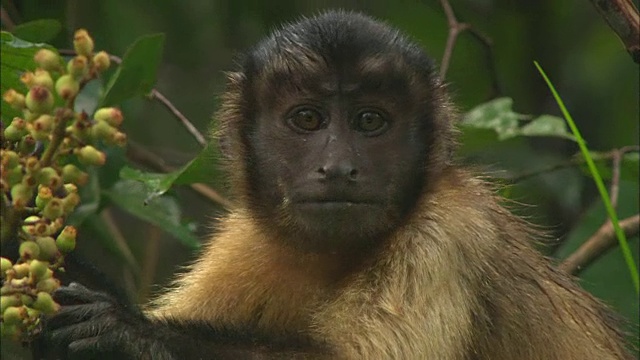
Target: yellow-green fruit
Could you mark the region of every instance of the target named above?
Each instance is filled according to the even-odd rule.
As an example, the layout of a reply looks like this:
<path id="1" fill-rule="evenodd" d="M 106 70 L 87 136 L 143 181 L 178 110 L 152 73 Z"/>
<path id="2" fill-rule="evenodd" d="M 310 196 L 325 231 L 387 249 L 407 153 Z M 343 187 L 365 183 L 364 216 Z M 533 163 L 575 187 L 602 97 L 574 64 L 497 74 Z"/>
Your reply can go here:
<path id="1" fill-rule="evenodd" d="M 26 263 L 19 263 L 21 264 L 16 264 L 13 266 L 13 270 L 15 273 L 14 279 L 21 279 L 29 275 L 29 265 Z"/>
<path id="2" fill-rule="evenodd" d="M 117 108 L 113 107 L 109 107 L 105 108 L 101 108 L 97 110 L 94 114 L 94 119 L 98 121 L 103 121 L 107 122 L 110 126 L 116 127 L 120 126 L 123 120 L 123 116 L 121 111 Z"/>
<path id="3" fill-rule="evenodd" d="M 30 273 L 37 279 L 41 279 L 45 274 L 48 268 L 48 263 L 49 262 L 36 260 L 34 259 L 29 263 Z"/>
<path id="4" fill-rule="evenodd" d="M 88 180 L 88 174 L 82 171 L 76 166 L 72 164 L 66 164 L 62 169 L 62 178 L 65 183 L 73 183 L 81 186 L 85 184 Z"/>
<path id="5" fill-rule="evenodd" d="M 48 141 L 54 123 L 54 119 L 51 115 L 45 114 L 39 117 L 31 124 L 30 133 L 36 140 L 43 141 Z"/>
<path id="6" fill-rule="evenodd" d="M 89 70 L 88 60 L 85 56 L 79 55 L 70 60 L 67 65 L 67 70 L 69 74 L 77 80 L 81 80 L 85 76 L 88 74 Z"/>
<path id="7" fill-rule="evenodd" d="M 10 150 L 1 149 L 0 152 L 1 163 L 6 169 L 10 169 L 15 167 L 19 165 L 20 156 L 15 152 Z"/>
<path id="8" fill-rule="evenodd" d="M 0 257 L 0 270 L 3 276 L 4 276 L 5 272 L 12 268 L 13 265 L 11 261 L 8 259 L 4 257 Z"/>
<path id="9" fill-rule="evenodd" d="M 64 215 L 64 210 L 62 200 L 58 198 L 52 198 L 50 202 L 46 205 L 43 211 L 43 215 L 46 219 L 53 220 L 57 219 Z"/>
<path id="10" fill-rule="evenodd" d="M 105 121 L 97 121 L 91 128 L 91 133 L 94 139 L 99 140 L 103 140 L 103 141 L 111 139 L 112 137 L 117 131 L 114 127 L 110 125 Z"/>
<path id="11" fill-rule="evenodd" d="M 38 193 L 35 200 L 36 207 L 41 210 L 45 209 L 44 208 L 53 197 L 52 191 L 49 187 L 40 185 L 38 189 Z"/>
<path id="12" fill-rule="evenodd" d="M 37 216 L 33 215 L 28 217 L 24 220 L 25 225 L 22 226 L 22 230 L 26 233 L 30 235 L 36 235 L 35 225 L 42 220 Z"/>
<path id="13" fill-rule="evenodd" d="M 27 134 L 21 140 L 18 147 L 20 154 L 25 155 L 32 154 L 35 149 L 36 143 L 36 141 L 31 135 Z"/>
<path id="14" fill-rule="evenodd" d="M 126 134 L 125 134 L 121 132 L 117 132 L 113 134 L 111 138 L 107 140 L 107 143 L 122 147 L 126 145 L 127 138 Z"/>
<path id="15" fill-rule="evenodd" d="M 40 170 L 38 174 L 38 183 L 44 186 L 50 187 L 52 189 L 56 189 L 63 184 L 62 179 L 59 175 L 57 171 L 51 167 L 45 167 Z"/>
<path id="16" fill-rule="evenodd" d="M 62 99 L 66 100 L 70 99 L 74 97 L 78 94 L 79 90 L 79 83 L 72 75 L 67 74 L 60 77 L 56 82 L 55 86 L 56 92 Z"/>
<path id="17" fill-rule="evenodd" d="M 74 226 L 66 226 L 58 236 L 56 239 L 56 243 L 59 250 L 63 253 L 67 253 L 71 251 L 75 248 L 76 244 L 76 240 L 77 232 Z"/>
<path id="18" fill-rule="evenodd" d="M 48 113 L 52 110 L 54 103 L 54 99 L 52 94 L 47 87 L 36 85 L 31 88 L 27 94 L 25 101 L 26 106 L 32 113 L 41 114 Z"/>
<path id="19" fill-rule="evenodd" d="M 78 188 L 75 184 L 71 183 L 65 183 L 64 186 L 65 191 L 67 194 L 76 193 L 78 192 Z"/>
<path id="20" fill-rule="evenodd" d="M 12 186 L 21 182 L 24 175 L 22 166 L 19 165 L 7 170 L 2 169 L 7 172 L 3 174 L 2 174 L 5 178 L 9 185 L 10 186 Z"/>
<path id="21" fill-rule="evenodd" d="M 56 240 L 49 236 L 39 237 L 35 240 L 38 245 L 40 249 L 40 254 L 38 258 L 41 260 L 49 260 L 55 256 L 58 252 L 57 246 L 55 241 Z"/>
<path id="22" fill-rule="evenodd" d="M 99 51 L 101 52 L 96 53 L 93 58 L 93 63 L 95 70 L 99 72 L 103 72 L 104 71 L 110 67 L 110 59 L 107 53 L 103 51 Z"/>
<path id="23" fill-rule="evenodd" d="M 25 108 L 26 104 L 25 103 L 25 96 L 22 94 L 13 89 L 8 89 L 3 95 L 3 100 L 8 103 L 11 107 L 17 110 L 21 110 Z"/>
<path id="24" fill-rule="evenodd" d="M 20 295 L 16 294 L 11 294 L 13 295 L 4 295 L 0 297 L 0 312 L 3 313 L 9 307 L 13 307 L 22 305 L 21 299 Z"/>
<path id="25" fill-rule="evenodd" d="M 13 185 L 11 189 L 12 203 L 14 207 L 20 208 L 24 208 L 30 202 L 33 195 L 33 191 L 32 188 L 22 183 L 18 183 L 20 184 Z"/>
<path id="26" fill-rule="evenodd" d="M 79 203 L 80 201 L 80 196 L 76 193 L 69 193 L 66 197 L 62 199 L 63 208 L 65 216 L 66 215 L 70 215 Z"/>
<path id="27" fill-rule="evenodd" d="M 4 310 L 3 315 L 3 321 L 8 325 L 13 325 L 21 323 L 25 319 L 27 315 L 26 308 L 22 306 L 9 306 Z"/>
<path id="28" fill-rule="evenodd" d="M 49 72 L 45 70 L 41 69 L 36 69 L 32 80 L 32 86 L 41 86 L 45 87 L 50 90 L 53 90 L 53 80 Z"/>
<path id="29" fill-rule="evenodd" d="M 36 286 L 36 290 L 44 292 L 51 293 L 60 287 L 60 283 L 58 279 L 52 278 L 47 278 L 49 279 L 44 279 L 38 282 Z"/>
<path id="30" fill-rule="evenodd" d="M 19 251 L 21 258 L 26 259 L 33 259 L 37 258 L 40 252 L 40 249 L 36 242 L 32 241 L 25 241 L 20 244 Z"/>
<path id="31" fill-rule="evenodd" d="M 103 165 L 106 161 L 106 155 L 102 152 L 90 145 L 87 145 L 76 151 L 76 155 L 77 155 L 80 162 L 86 165 L 94 165 L 99 166 Z"/>
<path id="32" fill-rule="evenodd" d="M 9 141 L 17 141 L 21 140 L 22 137 L 27 134 L 27 132 L 26 128 L 24 129 L 20 129 L 12 124 L 12 125 L 7 126 L 4 130 L 3 134 L 5 139 Z"/>
<path id="33" fill-rule="evenodd" d="M 30 306 L 34 301 L 34 299 L 30 296 L 25 294 L 21 294 L 23 295 L 20 295 L 20 300 L 23 305 Z"/>
<path id="34" fill-rule="evenodd" d="M 29 173 L 34 173 L 40 170 L 40 164 L 38 158 L 34 156 L 31 156 L 26 159 L 25 164 L 25 170 Z"/>
<path id="35" fill-rule="evenodd" d="M 32 305 L 33 308 L 40 311 L 45 314 L 50 314 L 54 313 L 58 311 L 61 306 L 55 302 L 49 293 L 41 291 L 42 292 L 38 292 L 37 297 L 35 301 Z"/>
<path id="36" fill-rule="evenodd" d="M 3 322 L 0 322 L 0 337 L 5 338 L 15 338 L 19 336 L 21 332 L 21 331 L 17 326 L 13 325 L 9 325 Z"/>
<path id="37" fill-rule="evenodd" d="M 40 49 L 35 53 L 34 58 L 35 63 L 41 68 L 48 71 L 56 71 L 60 69 L 60 58 L 57 53 L 47 49 Z"/>
<path id="38" fill-rule="evenodd" d="M 78 29 L 74 34 L 73 45 L 74 43 L 74 49 L 77 54 L 89 57 L 92 53 L 94 48 L 94 44 L 93 40 L 85 29 Z"/>

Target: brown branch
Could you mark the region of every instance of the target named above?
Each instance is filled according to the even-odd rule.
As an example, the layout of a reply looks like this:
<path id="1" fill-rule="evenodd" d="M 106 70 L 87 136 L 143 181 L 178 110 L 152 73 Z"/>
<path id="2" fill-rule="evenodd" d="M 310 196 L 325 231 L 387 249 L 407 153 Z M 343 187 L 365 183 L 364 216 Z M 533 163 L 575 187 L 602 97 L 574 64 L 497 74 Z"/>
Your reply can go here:
<path id="1" fill-rule="evenodd" d="M 147 166 L 153 170 L 167 173 L 173 171 L 175 169 L 165 164 L 164 160 L 160 157 L 154 154 L 140 145 L 130 140 L 127 147 L 127 157 L 133 162 Z M 214 189 L 204 184 L 197 183 L 195 184 L 190 184 L 191 189 L 212 202 L 217 205 L 220 205 L 227 209 L 230 209 L 234 207 L 232 202 L 221 195 Z"/>
<path id="2" fill-rule="evenodd" d="M 617 238 L 613 226 L 609 220 L 604 225 L 599 228 L 591 237 L 574 252 L 565 259 L 558 267 L 561 270 L 574 275 L 578 274 L 605 253 L 617 244 Z M 636 236 L 640 231 L 640 214 L 636 214 L 619 222 L 620 227 L 628 238 Z"/>
<path id="3" fill-rule="evenodd" d="M 493 44 L 490 38 L 474 28 L 469 23 L 463 23 L 458 21 L 452 8 L 448 0 L 440 0 L 441 5 L 447 19 L 449 30 L 446 44 L 440 66 L 440 78 L 444 80 L 446 76 L 450 63 L 453 51 L 459 35 L 467 30 L 485 49 L 486 59 L 488 65 L 492 91 L 490 99 L 501 93 L 497 73 L 495 66 L 495 61 L 493 53 Z"/>
<path id="4" fill-rule="evenodd" d="M 612 151 L 612 177 L 609 194 L 612 206 L 615 210 L 617 208 L 619 193 L 620 170 L 622 157 L 623 153 L 618 149 Z"/>
<path id="5" fill-rule="evenodd" d="M 11 32 L 15 28 L 15 24 L 8 13 L 3 6 L 0 6 L 0 19 L 2 22 L 2 24 L 6 30 Z"/>
<path id="6" fill-rule="evenodd" d="M 640 64 L 640 46 L 639 42 L 640 36 L 640 17 L 636 8 L 632 0 L 590 0 L 599 13 L 605 20 L 623 43 L 627 51 L 631 56 L 634 62 Z"/>

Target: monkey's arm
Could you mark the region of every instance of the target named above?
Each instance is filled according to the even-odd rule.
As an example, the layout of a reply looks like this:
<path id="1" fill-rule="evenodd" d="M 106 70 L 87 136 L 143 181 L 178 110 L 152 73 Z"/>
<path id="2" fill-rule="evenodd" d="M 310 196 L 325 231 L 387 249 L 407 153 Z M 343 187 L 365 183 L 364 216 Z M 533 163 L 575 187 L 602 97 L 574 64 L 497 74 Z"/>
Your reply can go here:
<path id="1" fill-rule="evenodd" d="M 46 354 L 48 359 L 53 352 L 64 359 L 227 359 L 316 358 L 321 357 L 320 350 L 303 340 L 293 339 L 278 339 L 264 335 L 252 333 L 250 329 L 231 329 L 202 322 L 187 321 L 183 322 L 170 319 L 154 320 L 147 318 L 137 307 L 120 303 L 107 294 L 93 291 L 73 282 L 70 286 L 61 288 L 54 294 L 56 300 L 63 306 L 60 312 L 46 321 L 40 352 Z"/>

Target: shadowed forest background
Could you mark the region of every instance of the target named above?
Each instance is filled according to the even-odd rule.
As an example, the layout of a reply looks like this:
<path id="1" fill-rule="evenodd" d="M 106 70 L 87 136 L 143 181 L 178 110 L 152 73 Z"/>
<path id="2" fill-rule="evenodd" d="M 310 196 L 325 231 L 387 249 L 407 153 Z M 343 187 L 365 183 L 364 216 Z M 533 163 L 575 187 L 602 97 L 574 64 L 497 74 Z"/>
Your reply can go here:
<path id="1" fill-rule="evenodd" d="M 513 110 L 520 114 L 561 116 L 560 109 L 532 62 L 538 61 L 555 85 L 591 150 L 604 153 L 639 144 L 639 71 L 623 45 L 588 0 L 540 1 L 484 0 L 461 0 L 450 2 L 456 17 L 491 40 L 490 50 L 466 31 L 458 37 L 445 79 L 462 114 L 496 97 L 513 98 Z M 402 29 L 440 63 L 445 49 L 449 26 L 439 1 L 251 1 L 217 0 L 154 1 L 150 0 L 100 1 L 2 0 L 2 4 L 14 25 L 38 19 L 57 19 L 64 28 L 49 44 L 61 49 L 68 48 L 74 29 L 86 28 L 100 48 L 121 57 L 131 43 L 144 34 L 165 33 L 166 39 L 155 87 L 205 135 L 224 88 L 224 71 L 233 69 L 235 56 L 258 41 L 279 24 L 335 7 L 366 12 Z M 556 137 L 516 137 L 506 140 L 478 138 L 496 135 L 464 132 L 461 160 L 479 165 L 493 177 L 514 180 L 502 193 L 516 202 L 511 208 L 551 234 L 539 248 L 553 258 L 563 259 L 589 238 L 608 219 L 592 179 L 573 156 L 579 152 L 576 143 Z M 76 252 L 103 272 L 138 302 L 145 302 L 153 292 L 167 284 L 173 274 L 195 257 L 194 250 L 163 229 L 128 213 L 126 205 L 103 204 L 81 228 Z M 121 104 L 124 115 L 123 130 L 135 146 L 158 156 L 165 166 L 177 168 L 194 158 L 202 148 L 177 119 L 158 102 L 137 98 Z M 579 274 L 582 286 L 604 301 L 629 320 L 629 330 L 637 340 L 638 331 L 639 301 L 618 246 L 597 259 Z M 167 192 L 173 214 L 202 240 L 215 228 L 215 218 L 223 208 L 183 185 Z M 637 148 L 621 169 L 617 209 L 620 220 L 639 213 Z M 208 185 L 224 194 L 224 185 L 212 174 Z M 637 264 L 638 260 L 638 235 L 628 238 Z M 129 167 L 149 168 L 145 160 L 134 161 L 128 160 Z M 12 358 L 3 349 L 3 358 Z M 3 18 L 3 31 L 9 26 Z M 107 167 L 104 172 L 119 173 Z"/>

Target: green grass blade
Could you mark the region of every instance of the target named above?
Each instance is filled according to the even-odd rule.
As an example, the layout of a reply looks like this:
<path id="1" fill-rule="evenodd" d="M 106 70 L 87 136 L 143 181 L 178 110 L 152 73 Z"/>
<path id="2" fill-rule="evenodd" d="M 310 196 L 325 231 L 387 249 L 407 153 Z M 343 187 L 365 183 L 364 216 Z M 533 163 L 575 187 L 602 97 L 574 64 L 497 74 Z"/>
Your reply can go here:
<path id="1" fill-rule="evenodd" d="M 547 84 L 562 112 L 570 128 L 578 143 L 580 150 L 584 157 L 605 206 L 606 210 L 614 228 L 621 249 L 635 287 L 636 293 L 640 293 L 640 281 L 637 267 L 635 263 L 625 234 L 620 227 L 616 212 L 613 207 L 607 190 L 591 156 L 585 142 L 580 133 L 576 125 L 552 83 L 538 62 L 534 61 L 534 64 Z"/>

